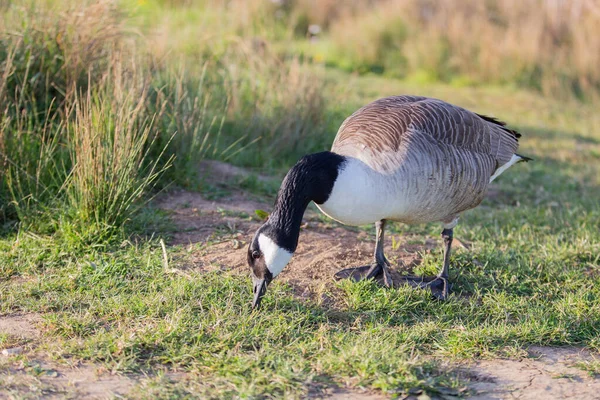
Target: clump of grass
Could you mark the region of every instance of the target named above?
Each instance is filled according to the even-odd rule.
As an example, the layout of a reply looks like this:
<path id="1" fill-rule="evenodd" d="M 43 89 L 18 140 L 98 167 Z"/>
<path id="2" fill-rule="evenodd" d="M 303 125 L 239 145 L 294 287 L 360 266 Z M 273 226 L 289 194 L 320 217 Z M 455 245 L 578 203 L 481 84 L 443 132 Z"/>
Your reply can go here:
<path id="1" fill-rule="evenodd" d="M 6 115 L 0 121 L 0 220 L 16 216 L 23 222 L 39 216 L 35 211 L 39 210 L 39 205 L 52 202 L 59 191 L 65 176 L 65 171 L 61 162 L 65 161 L 64 152 L 60 146 L 60 139 L 65 131 L 65 126 L 52 120 L 48 115 L 42 125 L 33 121 L 33 117 L 26 113 L 12 117 Z"/>
<path id="2" fill-rule="evenodd" d="M 169 167 L 170 159 L 160 167 L 161 154 L 151 160 L 150 151 L 153 147 L 154 120 L 158 116 L 145 114 L 146 92 L 124 87 L 116 89 L 121 93 L 116 97 L 107 94 L 106 89 L 95 93 L 90 92 L 75 104 L 75 117 L 69 142 L 71 159 L 73 166 L 71 174 L 65 183 L 68 205 L 74 218 L 72 219 L 82 242 L 102 241 L 104 237 L 109 238 L 116 228 L 123 226 L 136 210 L 143 195 L 153 188 L 164 169 Z"/>
<path id="3" fill-rule="evenodd" d="M 211 67 L 208 62 L 190 72 L 184 62 L 178 65 L 167 66 L 153 78 L 146 102 L 148 112 L 159 113 L 160 117 L 155 122 L 159 132 L 176 132 L 166 153 L 173 159 L 174 169 L 165 176 L 165 180 L 187 187 L 194 187 L 198 179 L 198 162 L 206 157 L 223 158 L 229 153 L 243 150 L 236 147 L 243 137 L 236 143 L 234 142 L 224 149 L 220 142 L 227 104 L 227 99 L 224 93 L 215 93 L 214 86 L 209 81 L 215 77 L 208 76 Z M 172 140 L 164 135 L 157 135 L 157 143 Z"/>
<path id="4" fill-rule="evenodd" d="M 587 372 L 589 376 L 595 378 L 599 376 L 600 376 L 600 360 L 594 357 L 594 358 L 576 363 L 576 367 L 580 368 L 582 370 Z"/>
<path id="5" fill-rule="evenodd" d="M 17 219 L 29 226 L 31 220 L 40 216 L 39 212 L 44 206 L 55 205 L 71 164 L 66 149 L 68 141 L 67 131 L 69 110 L 72 106 L 77 92 L 100 84 L 111 61 L 111 55 L 114 50 L 122 48 L 125 36 L 122 14 L 113 2 L 105 1 L 77 3 L 73 2 L 54 4 L 47 2 L 13 2 L 2 10 L 0 17 L 0 72 L 2 79 L 0 86 L 0 163 L 3 167 L 0 173 L 0 219 Z"/>
<path id="6" fill-rule="evenodd" d="M 0 143 L 0 221 L 15 217 L 24 220 L 31 216 L 29 212 L 44 202 L 51 201 L 58 191 L 64 177 L 58 164 L 65 162 L 60 144 L 65 131 L 65 124 L 49 109 L 42 115 L 28 106 L 27 90 L 24 86 L 16 90 L 11 101 L 7 86 L 8 77 L 17 73 L 13 61 L 18 48 L 12 48 L 3 64 L 3 78 L 0 87 Z"/>
<path id="7" fill-rule="evenodd" d="M 144 66 L 142 57 L 134 56 L 135 46 L 127 41 L 122 12 L 112 2 L 101 1 L 82 5 L 42 3 L 38 8 L 32 4 L 18 3 L 9 7 L 2 19 L 3 27 L 14 31 L 0 35 L 3 46 L 0 55 L 3 80 L 0 86 L 0 161 L 4 167 L 0 173 L 0 210 L 4 219 L 17 218 L 23 228 L 51 231 L 58 229 L 85 242 L 95 241 L 103 242 L 126 223 L 141 199 L 156 183 L 159 175 L 171 162 L 164 152 L 173 132 L 159 132 L 165 138 L 158 143 L 154 120 L 160 117 L 160 112 L 152 112 L 146 103 L 150 70 Z"/>

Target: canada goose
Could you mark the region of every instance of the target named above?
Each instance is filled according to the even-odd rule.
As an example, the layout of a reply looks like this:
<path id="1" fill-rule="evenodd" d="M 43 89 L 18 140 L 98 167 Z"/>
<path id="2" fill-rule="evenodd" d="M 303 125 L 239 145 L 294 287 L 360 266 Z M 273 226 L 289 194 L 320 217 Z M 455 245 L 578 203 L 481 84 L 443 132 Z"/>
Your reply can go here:
<path id="1" fill-rule="evenodd" d="M 516 154 L 520 134 L 507 128 L 504 123 L 437 99 L 417 96 L 394 96 L 377 100 L 359 109 L 343 122 L 335 138 L 331 150 L 305 156 L 294 165 L 284 178 L 269 218 L 256 232 L 248 249 L 248 261 L 253 273 L 254 294 L 253 309 L 258 307 L 269 283 L 285 268 L 297 247 L 302 217 L 310 201 L 314 201 L 323 213 L 344 224 L 355 225 L 376 223 L 376 241 L 373 264 L 360 270 L 363 280 L 383 274 L 385 285 L 391 286 L 390 264 L 382 252 L 386 220 L 392 220 L 412 224 L 440 221 L 443 225 L 444 257 L 441 272 L 436 277 L 408 277 L 402 278 L 417 287 L 429 288 L 436 297 L 444 300 L 448 295 L 448 270 L 453 231 L 462 212 L 476 207 L 484 199 L 489 183 L 515 163 L 531 159 Z"/>

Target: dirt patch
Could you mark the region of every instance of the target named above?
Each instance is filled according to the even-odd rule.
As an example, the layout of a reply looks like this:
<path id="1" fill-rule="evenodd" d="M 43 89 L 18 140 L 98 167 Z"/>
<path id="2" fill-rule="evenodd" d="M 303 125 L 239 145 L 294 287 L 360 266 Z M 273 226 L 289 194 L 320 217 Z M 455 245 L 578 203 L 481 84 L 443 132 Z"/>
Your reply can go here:
<path id="1" fill-rule="evenodd" d="M 271 208 L 268 204 L 249 199 L 249 195 L 243 193 L 239 193 L 228 195 L 226 199 L 212 200 L 208 200 L 196 193 L 185 191 L 178 191 L 165 196 L 160 197 L 157 202 L 157 207 L 167 210 L 173 211 L 175 216 L 188 215 L 190 211 L 195 212 L 213 212 L 221 210 L 226 210 L 231 213 L 240 212 L 245 212 L 252 215 L 256 209 Z"/>
<path id="2" fill-rule="evenodd" d="M 35 339 L 40 336 L 40 332 L 36 326 L 41 322 L 41 316 L 34 314 L 18 314 L 16 315 L 0 316 L 0 333 L 7 334 L 18 338 L 29 339 Z"/>
<path id="3" fill-rule="evenodd" d="M 380 394 L 366 391 L 360 391 L 343 388 L 337 388 L 330 391 L 326 394 L 322 398 L 330 400 L 381 400 L 388 399 L 391 397 Z"/>
<path id="4" fill-rule="evenodd" d="M 192 263 L 189 267 L 207 271 L 222 270 L 244 275 L 249 275 L 247 263 L 247 247 L 255 232 L 263 222 L 254 217 L 254 210 L 259 209 L 270 210 L 270 205 L 254 201 L 248 201 L 242 193 L 217 201 L 207 201 L 200 194 L 181 191 L 159 200 L 157 205 L 171 213 L 172 219 L 179 231 L 174 234 L 170 244 L 190 246 Z M 290 283 L 300 297 L 312 296 L 323 291 L 318 289 L 332 282 L 334 274 L 344 268 L 367 265 L 372 262 L 374 247 L 374 236 L 368 233 L 343 226 L 334 222 L 326 223 L 320 222 L 316 214 L 310 211 L 305 214 L 301 230 L 298 248 L 288 267 L 279 275 L 278 280 Z M 394 274 L 398 275 L 401 271 L 419 264 L 420 260 L 419 251 L 429 251 L 441 245 L 441 241 L 429 240 L 423 245 L 402 244 L 394 250 L 391 243 L 388 239 L 385 250 L 394 266 Z"/>
<path id="5" fill-rule="evenodd" d="M 139 378 L 114 375 L 104 372 L 100 368 L 90 365 L 64 366 L 45 360 L 41 361 L 37 359 L 16 364 L 0 360 L 0 399 L 18 398 L 53 399 L 75 398 L 98 399 L 108 399 L 127 394 L 138 382 Z"/>
<path id="6" fill-rule="evenodd" d="M 42 319 L 38 314 L 17 314 L 0 317 L 0 333 L 9 335 L 9 341 L 3 347 L 3 351 L 0 355 L 0 399 L 25 398 L 42 398 L 47 399 L 62 398 L 77 398 L 106 399 L 127 393 L 136 383 L 136 379 L 120 376 L 111 375 L 92 365 L 78 365 L 70 366 L 60 365 L 49 360 L 45 356 L 37 354 L 31 349 L 36 348 L 36 343 L 43 333 L 39 329 Z"/>
<path id="7" fill-rule="evenodd" d="M 468 369 L 474 382 L 470 388 L 476 393 L 472 398 L 477 400 L 490 399 L 520 399 L 524 400 L 551 399 L 567 399 L 590 400 L 599 398 L 600 388 L 600 379 L 593 378 L 580 369 L 576 368 L 576 363 L 598 357 L 585 350 L 571 347 L 557 348 L 536 346 L 529 349 L 530 358 L 519 360 L 489 360 L 476 362 Z"/>
<path id="8" fill-rule="evenodd" d="M 191 230 L 200 228 L 197 223 L 202 223 L 204 219 L 187 220 L 188 216 L 198 213 L 210 214 L 224 209 L 229 213 L 246 213 L 254 216 L 255 209 L 268 210 L 272 205 L 256 200 L 256 196 L 237 189 L 231 192 L 227 190 L 227 194 L 223 194 L 216 200 L 212 200 L 193 192 L 180 190 L 160 196 L 156 201 L 157 207 L 173 212 L 173 218 L 178 225 Z M 246 170 L 229 164 L 212 160 L 202 162 L 199 168 L 201 176 L 206 177 L 207 182 L 219 185 L 236 178 L 245 178 L 253 175 Z M 259 181 L 273 181 L 273 178 L 260 175 L 255 175 Z"/>

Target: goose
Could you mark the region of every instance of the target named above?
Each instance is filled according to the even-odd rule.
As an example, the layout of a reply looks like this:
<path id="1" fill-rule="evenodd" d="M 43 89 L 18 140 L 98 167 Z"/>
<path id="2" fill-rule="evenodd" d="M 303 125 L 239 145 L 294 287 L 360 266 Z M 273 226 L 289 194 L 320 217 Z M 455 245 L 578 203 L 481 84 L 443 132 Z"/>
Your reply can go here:
<path id="1" fill-rule="evenodd" d="M 434 98 L 404 95 L 382 98 L 360 108 L 345 120 L 340 127 L 330 150 L 304 156 L 287 173 L 278 192 L 273 209 L 265 223 L 256 232 L 247 250 L 247 260 L 252 272 L 254 299 L 251 307 L 258 308 L 269 284 L 288 264 L 297 248 L 302 218 L 309 203 L 313 201 L 322 213 L 339 222 L 349 225 L 375 224 L 376 236 L 373 264 L 353 269 L 360 272 L 347 274 L 355 279 L 370 279 L 383 275 L 384 284 L 390 288 L 393 284 L 389 262 L 383 253 L 384 234 L 387 221 L 398 221 L 407 224 L 441 222 L 444 252 L 441 272 L 435 277 L 406 276 L 401 279 L 417 288 L 428 288 L 435 297 L 444 301 L 449 294 L 448 276 L 453 230 L 463 212 L 479 205 L 485 197 L 489 183 L 517 162 L 532 160 L 517 153 L 519 133 L 506 127 L 505 123 Z"/>

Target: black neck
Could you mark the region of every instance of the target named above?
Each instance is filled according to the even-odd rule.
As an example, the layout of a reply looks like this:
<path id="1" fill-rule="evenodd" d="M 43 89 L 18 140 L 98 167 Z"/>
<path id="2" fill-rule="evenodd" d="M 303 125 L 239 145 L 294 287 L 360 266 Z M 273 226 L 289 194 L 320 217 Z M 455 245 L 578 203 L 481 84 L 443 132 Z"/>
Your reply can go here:
<path id="1" fill-rule="evenodd" d="M 276 242 L 280 246 L 291 252 L 296 250 L 303 215 L 310 201 L 320 204 L 326 202 L 330 195 L 338 175 L 338 171 L 345 160 L 343 156 L 330 152 L 322 152 L 305 156 L 288 172 L 283 181 L 276 199 L 275 205 L 267 223 L 272 229 L 271 236 Z"/>

